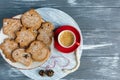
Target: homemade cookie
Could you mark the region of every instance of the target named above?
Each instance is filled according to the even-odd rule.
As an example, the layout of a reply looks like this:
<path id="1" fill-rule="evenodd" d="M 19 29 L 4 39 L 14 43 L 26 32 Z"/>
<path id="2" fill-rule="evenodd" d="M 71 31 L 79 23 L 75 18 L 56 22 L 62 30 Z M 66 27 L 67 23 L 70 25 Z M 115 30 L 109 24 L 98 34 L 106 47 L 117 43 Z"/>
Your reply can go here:
<path id="1" fill-rule="evenodd" d="M 35 40 L 37 34 L 30 29 L 22 28 L 21 31 L 20 31 L 16 33 L 17 37 L 15 40 L 17 41 L 15 42 L 18 42 L 21 48 L 22 47 L 27 47 L 29 44 L 30 43 L 34 40 Z"/>
<path id="2" fill-rule="evenodd" d="M 44 46 L 45 48 L 45 44 L 43 42 L 39 41 L 33 41 L 30 45 L 29 47 L 26 51 L 32 54 L 34 54 L 38 52 L 40 52 L 40 51 Z"/>
<path id="3" fill-rule="evenodd" d="M 18 49 L 18 44 L 13 40 L 9 39 L 5 39 L 4 41 L 0 46 L 0 47 L 5 55 L 5 57 L 12 61 L 13 63 L 14 61 L 11 54 L 12 54 L 12 51 L 16 49 L 17 47 Z"/>
<path id="4" fill-rule="evenodd" d="M 50 52 L 48 48 L 44 46 L 46 45 L 40 41 L 33 41 L 30 46 L 27 50 L 27 52 L 31 53 L 33 60 L 37 61 L 41 61 L 40 62 L 48 59 L 48 58 L 50 54 Z"/>
<path id="5" fill-rule="evenodd" d="M 38 13 L 33 9 L 32 9 L 28 11 L 23 14 L 21 18 L 22 23 L 25 27 L 35 29 L 35 30 L 39 28 L 41 25 L 41 24 L 43 21 L 39 13 Z"/>
<path id="6" fill-rule="evenodd" d="M 17 49 L 13 51 L 12 55 L 13 59 L 17 62 L 19 62 L 26 66 L 28 66 L 32 63 L 32 59 L 30 54 L 26 52 L 25 53 L 25 49 Z"/>
<path id="7" fill-rule="evenodd" d="M 39 30 L 38 29 L 39 35 L 37 36 L 37 40 L 39 40 L 46 44 L 48 47 L 50 45 L 52 41 L 53 31 L 54 27 L 52 23 L 48 22 L 43 22 Z"/>
<path id="8" fill-rule="evenodd" d="M 50 36 L 43 30 L 42 29 L 37 37 L 38 38 L 36 39 L 41 41 L 48 46 L 50 45 L 52 41 L 52 37 L 48 37 Z"/>
<path id="9" fill-rule="evenodd" d="M 43 22 L 40 28 L 41 29 L 42 29 L 49 33 L 50 32 L 52 32 L 54 28 L 53 24 L 49 22 Z M 38 30 L 39 32 L 41 31 L 39 30 Z"/>
<path id="10" fill-rule="evenodd" d="M 48 47 L 45 47 L 41 49 L 39 53 L 37 53 L 39 52 L 32 54 L 32 58 L 36 61 L 43 62 L 41 61 L 45 61 L 49 58 L 50 54 L 50 51 Z"/>
<path id="11" fill-rule="evenodd" d="M 10 38 L 14 39 L 15 37 L 15 32 L 19 30 L 20 30 L 21 26 L 22 27 L 21 23 L 19 19 L 14 19 L 10 18 L 12 19 L 3 19 L 3 33 L 9 36 L 9 38 Z"/>

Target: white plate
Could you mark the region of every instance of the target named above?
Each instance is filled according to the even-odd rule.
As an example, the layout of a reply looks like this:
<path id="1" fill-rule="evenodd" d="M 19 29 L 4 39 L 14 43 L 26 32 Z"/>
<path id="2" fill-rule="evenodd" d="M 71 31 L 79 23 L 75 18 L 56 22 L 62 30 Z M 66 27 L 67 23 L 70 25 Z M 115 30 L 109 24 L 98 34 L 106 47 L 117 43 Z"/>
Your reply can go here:
<path id="1" fill-rule="evenodd" d="M 59 79 L 64 77 L 70 73 L 75 71 L 76 69 L 70 72 L 64 72 L 63 69 L 72 69 L 75 65 L 76 67 L 76 61 L 74 52 L 73 52 L 69 54 L 64 54 L 55 49 L 53 44 L 52 42 L 51 49 L 51 55 L 49 59 L 41 66 L 30 70 L 19 70 L 24 74 L 30 78 L 36 80 L 54 80 Z M 78 59 L 80 59 L 82 54 L 83 41 L 82 36 L 80 29 L 78 25 L 74 20 L 74 19 L 64 12 L 60 10 L 51 8 L 40 8 L 35 10 L 42 16 L 44 20 L 49 21 L 53 23 L 55 27 L 56 28 L 63 25 L 69 25 L 73 26 L 78 29 L 79 33 L 80 31 L 81 39 L 81 44 L 77 49 L 77 55 Z M 43 69 L 45 70 L 47 66 L 49 66 L 53 65 L 54 64 L 54 67 L 50 68 L 50 69 L 54 70 L 55 73 L 54 74 L 52 77 L 47 77 L 49 76 L 42 77 L 38 74 L 39 70 Z M 70 63 L 68 64 L 66 65 L 68 66 L 61 66 L 59 65 L 63 65 L 67 63 L 68 62 Z M 54 60 L 58 60 L 57 61 L 55 64 L 54 61 Z M 53 59 L 53 57 L 56 57 L 56 59 Z M 80 63 L 80 60 L 78 60 L 78 63 Z M 5 59 L 3 55 L 2 55 L 5 60 L 6 60 L 6 57 Z M 77 68 L 77 70 L 79 66 L 78 64 Z"/>

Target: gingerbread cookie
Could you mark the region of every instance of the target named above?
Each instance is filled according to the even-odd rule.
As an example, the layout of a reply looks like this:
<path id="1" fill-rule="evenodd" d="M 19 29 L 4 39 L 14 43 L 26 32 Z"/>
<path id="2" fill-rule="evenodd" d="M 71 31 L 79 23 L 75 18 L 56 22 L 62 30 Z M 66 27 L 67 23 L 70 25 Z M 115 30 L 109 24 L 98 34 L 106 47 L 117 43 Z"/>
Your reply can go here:
<path id="1" fill-rule="evenodd" d="M 52 23 L 48 22 L 43 22 L 39 30 L 38 29 L 39 35 L 37 36 L 37 40 L 39 40 L 46 44 L 48 47 L 50 45 L 52 41 L 53 31 L 54 27 Z"/>
<path id="2" fill-rule="evenodd" d="M 38 38 L 36 39 L 41 41 L 48 46 L 50 45 L 52 41 L 52 37 L 48 37 L 50 36 L 43 30 L 42 29 L 37 37 Z"/>
<path id="3" fill-rule="evenodd" d="M 7 35 L 11 38 L 14 39 L 16 37 L 15 34 L 16 31 L 21 30 L 19 29 L 23 26 L 22 25 L 19 19 L 14 19 L 10 18 L 12 19 L 3 19 L 3 33 Z"/>
<path id="4" fill-rule="evenodd" d="M 45 30 L 47 32 L 52 32 L 54 28 L 53 24 L 49 22 L 43 22 L 40 28 L 41 29 Z M 39 30 L 38 30 L 39 32 L 41 31 Z"/>
<path id="5" fill-rule="evenodd" d="M 14 62 L 14 61 L 11 54 L 12 54 L 12 51 L 16 49 L 17 47 L 18 49 L 18 44 L 13 40 L 9 39 L 5 39 L 4 41 L 0 46 L 0 47 L 5 55 L 5 57 Z"/>
<path id="6" fill-rule="evenodd" d="M 41 25 L 41 24 L 43 21 L 39 13 L 38 13 L 33 9 L 32 9 L 28 11 L 23 14 L 21 18 L 22 23 L 25 27 L 30 28 L 37 30 Z"/>
<path id="7" fill-rule="evenodd" d="M 50 54 L 50 51 L 48 47 L 45 47 L 41 49 L 39 53 L 37 52 L 33 54 L 32 53 L 32 58 L 36 61 L 41 61 L 39 62 L 45 61 L 49 58 Z"/>
<path id="8" fill-rule="evenodd" d="M 25 49 L 19 49 L 21 48 L 14 50 L 12 54 L 13 59 L 17 62 L 19 62 L 25 65 L 25 66 L 29 66 L 32 62 L 32 59 L 30 54 L 26 52 L 25 53 Z"/>
<path id="9" fill-rule="evenodd" d="M 37 34 L 35 33 L 30 29 L 22 28 L 21 31 L 17 32 L 16 35 L 17 35 L 16 42 L 18 42 L 21 48 L 22 47 L 27 47 L 30 43 L 31 42 L 34 40 L 35 40 Z"/>
<path id="10" fill-rule="evenodd" d="M 40 62 L 48 59 L 50 52 L 48 48 L 44 46 L 46 45 L 40 41 L 33 41 L 30 46 L 27 50 L 27 52 L 31 53 L 33 60 L 37 61 L 41 61 Z"/>
<path id="11" fill-rule="evenodd" d="M 44 46 L 45 48 L 45 44 L 43 42 L 39 41 L 33 41 L 30 45 L 28 49 L 27 48 L 27 52 L 31 53 L 32 54 L 36 54 L 34 53 L 40 52 L 40 51 Z"/>

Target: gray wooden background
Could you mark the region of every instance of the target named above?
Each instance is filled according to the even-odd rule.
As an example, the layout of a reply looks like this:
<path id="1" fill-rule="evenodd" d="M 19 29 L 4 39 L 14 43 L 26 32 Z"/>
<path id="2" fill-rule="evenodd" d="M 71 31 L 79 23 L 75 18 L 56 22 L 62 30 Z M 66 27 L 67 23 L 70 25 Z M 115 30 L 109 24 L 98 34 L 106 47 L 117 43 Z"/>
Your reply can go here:
<path id="1" fill-rule="evenodd" d="M 50 7 L 59 9 L 67 13 L 72 16 L 79 25 L 83 35 L 84 43 L 84 48 L 81 60 L 81 65 L 79 69 L 75 72 L 63 78 L 63 80 L 96 80 L 97 79 L 102 80 L 100 79 L 109 80 L 120 80 L 120 33 L 120 0 L 0 0 L 0 25 L 2 28 L 2 19 L 5 18 L 11 17 L 18 14 L 22 13 L 31 8 Z M 32 80 L 30 79 L 17 70 L 13 68 L 6 62 L 3 59 L 0 54 L 0 80 Z"/>

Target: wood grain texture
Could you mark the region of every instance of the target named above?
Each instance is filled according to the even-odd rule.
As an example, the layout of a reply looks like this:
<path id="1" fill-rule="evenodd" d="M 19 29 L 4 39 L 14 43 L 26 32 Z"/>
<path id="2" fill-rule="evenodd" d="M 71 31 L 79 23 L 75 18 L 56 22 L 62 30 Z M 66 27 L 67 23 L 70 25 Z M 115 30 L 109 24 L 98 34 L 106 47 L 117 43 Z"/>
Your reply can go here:
<path id="1" fill-rule="evenodd" d="M 79 79 L 88 80 L 98 79 L 113 80 L 119 80 L 120 78 L 120 67 L 119 69 L 120 63 L 120 37 L 120 0 L 34 0 L 36 1 L 30 0 L 11 0 L 1 0 L 0 3 L 0 25 L 2 28 L 2 19 L 6 17 L 11 17 L 15 15 L 20 14 L 27 10 L 31 8 L 50 7 L 59 9 L 67 13 L 72 16 L 79 25 L 81 30 L 83 34 L 84 45 L 88 46 L 86 45 L 112 44 L 112 45 L 85 50 L 83 52 L 81 61 L 81 65 L 78 71 L 75 72 L 69 75 L 64 78 L 66 80 L 76 80 L 74 79 L 81 80 Z M 1 56 L 0 57 L 0 80 L 30 80 L 30 79 L 26 77 L 21 73 L 14 69 L 7 63 L 3 60 Z"/>

